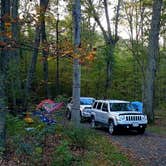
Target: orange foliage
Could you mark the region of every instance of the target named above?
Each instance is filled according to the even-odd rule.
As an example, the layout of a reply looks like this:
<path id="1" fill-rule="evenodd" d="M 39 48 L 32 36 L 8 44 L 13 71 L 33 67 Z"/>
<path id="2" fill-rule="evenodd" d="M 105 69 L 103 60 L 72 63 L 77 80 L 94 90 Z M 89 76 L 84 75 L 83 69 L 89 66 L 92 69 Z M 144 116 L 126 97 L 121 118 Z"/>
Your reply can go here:
<path id="1" fill-rule="evenodd" d="M 8 38 L 12 38 L 12 32 L 6 32 L 6 35 Z"/>
<path id="2" fill-rule="evenodd" d="M 57 54 L 60 57 L 66 57 L 75 58 L 79 59 L 79 64 L 82 65 L 90 65 L 91 62 L 94 61 L 96 53 L 96 48 L 90 49 L 86 42 L 81 43 L 78 47 L 75 53 L 73 43 L 66 38 L 62 41 L 59 42 L 58 47 L 56 44 L 52 43 L 49 44 L 49 46 L 47 45 L 47 49 L 49 47 L 49 49 L 50 55 L 47 59 L 48 61 L 53 59 L 56 58 Z M 43 60 L 41 57 L 40 59 L 41 63 Z M 57 50 L 58 48 L 58 52 Z"/>
<path id="3" fill-rule="evenodd" d="M 9 22 L 5 22 L 5 27 L 7 27 L 7 28 L 11 26 L 11 23 Z"/>

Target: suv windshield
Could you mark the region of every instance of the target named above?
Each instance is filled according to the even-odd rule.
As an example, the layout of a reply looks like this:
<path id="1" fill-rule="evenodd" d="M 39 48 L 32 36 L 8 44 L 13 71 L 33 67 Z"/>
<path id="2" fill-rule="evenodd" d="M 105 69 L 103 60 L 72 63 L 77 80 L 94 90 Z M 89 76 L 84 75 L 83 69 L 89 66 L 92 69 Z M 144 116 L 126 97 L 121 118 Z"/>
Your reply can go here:
<path id="1" fill-rule="evenodd" d="M 94 101 L 93 97 L 92 99 L 90 98 L 81 98 L 80 101 L 80 105 L 92 105 Z"/>
<path id="2" fill-rule="evenodd" d="M 130 103 L 110 103 L 110 107 L 111 111 L 133 111 L 134 109 Z"/>

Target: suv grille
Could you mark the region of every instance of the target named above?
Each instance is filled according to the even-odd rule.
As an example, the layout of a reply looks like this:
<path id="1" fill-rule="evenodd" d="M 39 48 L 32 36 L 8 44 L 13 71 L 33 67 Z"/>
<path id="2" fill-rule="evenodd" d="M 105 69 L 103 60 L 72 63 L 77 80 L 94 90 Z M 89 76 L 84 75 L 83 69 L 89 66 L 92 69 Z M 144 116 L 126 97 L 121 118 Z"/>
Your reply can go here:
<path id="1" fill-rule="evenodd" d="M 126 116 L 126 121 L 137 121 L 141 120 L 141 116 Z"/>

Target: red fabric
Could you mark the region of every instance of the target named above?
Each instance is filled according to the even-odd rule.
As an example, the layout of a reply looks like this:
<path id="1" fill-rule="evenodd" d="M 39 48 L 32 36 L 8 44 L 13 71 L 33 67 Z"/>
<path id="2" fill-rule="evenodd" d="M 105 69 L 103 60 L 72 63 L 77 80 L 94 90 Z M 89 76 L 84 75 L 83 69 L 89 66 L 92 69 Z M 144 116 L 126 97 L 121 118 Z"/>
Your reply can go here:
<path id="1" fill-rule="evenodd" d="M 59 103 L 55 103 L 54 101 L 49 99 L 46 99 L 42 101 L 37 105 L 36 109 L 44 108 L 48 113 L 49 111 L 49 113 L 59 109 L 65 104 L 63 102 Z"/>
<path id="2" fill-rule="evenodd" d="M 50 104 L 56 103 L 52 100 L 50 99 L 46 99 L 44 100 L 43 100 L 37 105 L 36 109 L 38 109 L 42 108 L 43 104 L 47 103 Z"/>

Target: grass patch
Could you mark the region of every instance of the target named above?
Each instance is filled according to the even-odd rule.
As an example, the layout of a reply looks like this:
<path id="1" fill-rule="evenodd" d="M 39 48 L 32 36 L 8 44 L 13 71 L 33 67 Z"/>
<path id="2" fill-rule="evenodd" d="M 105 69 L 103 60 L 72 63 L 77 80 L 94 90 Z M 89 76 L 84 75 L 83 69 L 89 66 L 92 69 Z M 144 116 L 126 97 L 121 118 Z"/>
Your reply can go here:
<path id="1" fill-rule="evenodd" d="M 166 131 L 164 126 L 160 126 L 153 124 L 154 125 L 150 125 L 147 127 L 147 131 L 148 131 L 158 134 L 162 135 L 166 135 Z"/>
<path id="2" fill-rule="evenodd" d="M 166 129 L 165 131 L 166 125 L 166 119 L 165 121 L 166 117 L 166 110 L 161 110 L 159 111 L 155 111 L 155 120 L 154 124 L 152 124 L 148 125 L 147 130 L 154 133 L 162 135 L 166 135 Z"/>

